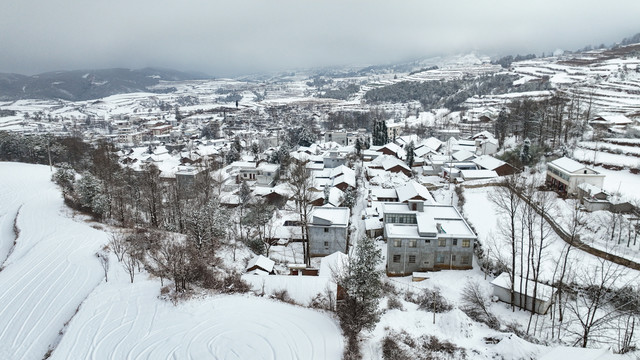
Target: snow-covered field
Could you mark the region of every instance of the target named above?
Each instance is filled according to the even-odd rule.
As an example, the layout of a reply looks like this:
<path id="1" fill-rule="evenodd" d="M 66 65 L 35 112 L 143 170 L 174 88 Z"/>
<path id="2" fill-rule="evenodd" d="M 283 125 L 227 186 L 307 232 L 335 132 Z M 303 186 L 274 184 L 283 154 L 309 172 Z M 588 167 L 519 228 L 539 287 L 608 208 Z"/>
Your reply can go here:
<path id="1" fill-rule="evenodd" d="M 17 222 L 20 232 L 13 251 L 4 263 L 0 278 L 0 358 L 13 359 L 40 359 L 57 340 L 59 332 L 75 313 L 77 308 L 102 280 L 102 270 L 94 254 L 106 240 L 106 234 L 67 216 L 60 193 L 50 179 L 49 167 L 11 163 L 0 163 L 0 186 L 1 192 L 0 213 L 5 214 L 2 221 L 2 249 L 8 249 L 15 239 L 6 228 L 19 207 Z"/>
<path id="2" fill-rule="evenodd" d="M 337 322 L 321 312 L 251 296 L 206 296 L 173 306 L 170 302 L 158 299 L 160 284 L 158 280 L 148 278 L 144 273 L 136 275 L 135 284 L 129 284 L 128 275 L 112 257 L 108 283 L 104 281 L 102 269 L 95 254 L 107 241 L 107 234 L 97 225 L 71 213 L 64 205 L 59 191 L 51 181 L 49 167 L 14 163 L 0 163 L 0 248 L 3 255 L 9 252 L 14 241 L 13 224 L 16 213 L 20 209 L 17 224 L 20 229 L 15 248 L 4 263 L 0 278 L 0 359 L 42 359 L 51 348 L 51 359 L 199 359 L 206 358 L 229 359 L 338 359 L 341 355 L 344 343 Z"/>

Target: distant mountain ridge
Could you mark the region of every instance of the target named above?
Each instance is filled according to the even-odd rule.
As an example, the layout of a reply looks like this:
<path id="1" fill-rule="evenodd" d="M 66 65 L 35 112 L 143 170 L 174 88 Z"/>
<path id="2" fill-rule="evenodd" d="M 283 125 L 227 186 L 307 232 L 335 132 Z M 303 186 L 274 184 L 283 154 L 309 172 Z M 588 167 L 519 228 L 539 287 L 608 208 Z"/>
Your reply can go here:
<path id="1" fill-rule="evenodd" d="M 60 99 L 72 101 L 91 100 L 122 93 L 150 91 L 149 87 L 158 84 L 161 80 L 172 81 L 197 80 L 210 78 L 204 74 L 190 73 L 167 69 L 149 68 L 132 70 L 121 68 L 111 69 L 62 71 L 49 72 L 31 76 L 7 73 L 0 73 L 0 100 L 39 99 Z"/>

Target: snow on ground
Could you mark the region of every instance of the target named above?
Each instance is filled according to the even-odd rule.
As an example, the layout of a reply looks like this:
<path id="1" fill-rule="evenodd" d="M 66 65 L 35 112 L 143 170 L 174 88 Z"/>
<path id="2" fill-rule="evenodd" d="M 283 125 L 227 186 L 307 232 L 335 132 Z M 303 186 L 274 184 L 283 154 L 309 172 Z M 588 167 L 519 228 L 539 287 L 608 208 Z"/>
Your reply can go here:
<path id="1" fill-rule="evenodd" d="M 374 330 L 366 335 L 363 350 L 363 359 L 382 359 L 382 340 L 389 331 L 405 331 L 415 338 L 425 335 L 431 335 L 465 349 L 469 359 L 526 359 L 535 358 L 537 353 L 544 352 L 545 347 L 529 343 L 512 334 L 499 332 L 471 320 L 460 310 L 462 289 L 468 281 L 478 282 L 487 297 L 491 296 L 492 289 L 489 283 L 493 278 L 484 279 L 484 275 L 477 267 L 473 270 L 459 271 L 460 270 L 429 272 L 429 279 L 419 282 L 412 282 L 411 276 L 387 279 L 401 293 L 398 297 L 402 303 L 404 310 L 395 309 L 391 310 L 386 309 L 386 300 L 381 303 L 384 314 Z M 439 288 L 444 298 L 455 307 L 450 311 L 435 315 L 435 325 L 433 313 L 427 310 L 420 310 L 416 304 L 403 300 L 403 294 L 409 292 L 419 294 L 426 288 Z M 529 317 L 529 312 L 519 310 L 513 313 L 506 303 L 492 303 L 489 308 L 505 324 L 514 321 L 526 327 Z M 492 337 L 503 340 L 497 344 L 485 344 L 484 337 Z M 539 322 L 538 331 L 542 331 L 542 323 Z"/>
<path id="2" fill-rule="evenodd" d="M 107 242 L 107 234 L 100 230 L 101 225 L 91 225 L 65 208 L 59 191 L 51 181 L 49 167 L 14 163 L 0 163 L 0 241 L 2 251 L 6 254 L 13 243 L 13 220 L 18 209 L 20 234 L 14 250 L 6 261 L 0 276 L 0 359 L 42 359 L 49 349 L 53 349 L 51 359 L 158 359 L 163 358 L 196 359 L 207 358 L 230 359 L 339 359 L 343 348 L 342 335 L 336 321 L 321 312 L 252 296 L 206 296 L 174 305 L 158 298 L 161 283 L 156 279 L 148 279 L 145 273 L 138 274 L 133 285 L 129 281 L 128 276 L 112 255 L 108 282 L 104 282 L 102 269 L 94 254 Z"/>
<path id="3" fill-rule="evenodd" d="M 596 152 L 595 151 L 579 147 L 574 150 L 573 155 L 574 158 L 579 161 L 587 161 L 597 163 L 608 164 L 631 168 L 637 168 L 640 164 L 640 159 L 636 157 L 619 154 L 614 154 L 600 151 Z"/>
<path id="4" fill-rule="evenodd" d="M 338 324 L 319 312 L 271 300 L 247 296 L 217 296 L 190 300 L 174 306 L 169 302 L 157 298 L 159 284 L 157 280 L 135 279 L 134 285 L 129 283 L 128 274 L 121 271 L 108 283 L 104 283 L 89 297 L 71 323 L 51 359 L 167 359 L 202 359 L 206 358 L 225 359 L 339 359 L 342 352 L 343 342 Z"/>
<path id="5" fill-rule="evenodd" d="M 499 257 L 503 259 L 510 259 L 510 246 L 505 236 L 500 232 L 499 218 L 503 216 L 498 213 L 497 207 L 488 199 L 488 194 L 494 191 L 494 187 L 484 187 L 486 188 L 465 189 L 464 195 L 466 200 L 464 208 L 464 212 L 469 221 L 476 231 L 480 242 L 492 258 Z M 552 281 L 556 262 L 567 244 L 552 231 L 546 242 L 550 246 L 545 251 L 540 277 L 541 281 Z M 573 263 L 582 268 L 596 268 L 600 263 L 600 259 L 577 248 L 570 252 Z M 626 281 L 631 278 L 637 277 L 638 273 L 630 270 L 627 277 L 622 277 L 621 282 Z M 517 227 L 523 223 L 517 218 Z M 527 249 L 526 243 L 523 249 L 526 255 Z M 560 218 L 568 216 L 561 212 Z M 519 229 L 516 236 L 520 235 Z M 559 219 L 559 223 L 563 222 Z"/>
<path id="6" fill-rule="evenodd" d="M 59 190 L 50 181 L 50 169 L 44 166 L 10 163 L 0 163 L 0 186 L 1 192 L 0 212 L 12 217 L 20 206 L 20 211 L 17 222 L 20 232 L 14 250 L 5 262 L 0 278 L 0 358 L 13 359 L 40 359 L 57 340 L 59 332 L 85 298 L 103 280 L 102 269 L 94 254 L 107 240 L 105 233 L 92 228 L 87 224 L 75 221 L 67 216 Z M 2 237 L 3 249 L 7 249 L 6 242 L 13 242 L 13 236 L 7 238 L 7 218 L 2 217 Z"/>
<path id="7" fill-rule="evenodd" d="M 605 190 L 611 193 L 620 193 L 626 197 L 640 199 L 640 194 L 637 192 L 640 187 L 640 175 L 632 173 L 626 170 L 612 170 L 604 168 L 600 166 L 595 166 L 594 169 L 602 174 L 606 175 L 603 186 Z"/>

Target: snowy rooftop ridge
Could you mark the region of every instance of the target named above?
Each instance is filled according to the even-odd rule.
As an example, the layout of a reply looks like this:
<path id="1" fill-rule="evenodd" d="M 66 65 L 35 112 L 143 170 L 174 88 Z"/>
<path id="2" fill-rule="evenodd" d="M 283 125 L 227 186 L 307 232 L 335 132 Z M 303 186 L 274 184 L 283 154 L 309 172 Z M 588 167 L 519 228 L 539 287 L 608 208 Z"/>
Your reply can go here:
<path id="1" fill-rule="evenodd" d="M 550 164 L 557 168 L 559 168 L 569 173 L 573 173 L 586 168 L 586 166 L 574 160 L 567 157 L 563 157 L 553 161 L 548 164 Z"/>

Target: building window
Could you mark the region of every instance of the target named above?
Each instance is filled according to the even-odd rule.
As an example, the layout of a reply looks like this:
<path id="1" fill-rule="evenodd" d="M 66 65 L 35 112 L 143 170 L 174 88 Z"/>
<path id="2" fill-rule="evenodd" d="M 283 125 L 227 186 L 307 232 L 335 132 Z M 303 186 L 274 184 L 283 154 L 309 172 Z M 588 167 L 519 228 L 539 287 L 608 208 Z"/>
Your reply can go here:
<path id="1" fill-rule="evenodd" d="M 470 263 L 470 256 L 466 255 L 464 256 L 462 256 L 461 263 L 465 265 L 471 264 Z"/>
<path id="2" fill-rule="evenodd" d="M 415 248 L 417 245 L 417 241 L 415 240 L 410 240 L 408 246 L 411 248 Z"/>
<path id="3" fill-rule="evenodd" d="M 401 259 L 401 255 L 393 255 L 393 262 L 395 263 L 399 263 Z"/>
<path id="4" fill-rule="evenodd" d="M 452 255 L 451 257 L 451 261 L 454 262 L 456 261 L 456 255 Z"/>
<path id="5" fill-rule="evenodd" d="M 327 233 L 329 232 L 329 228 L 324 228 L 324 232 Z"/>
<path id="6" fill-rule="evenodd" d="M 430 240 L 428 239 L 426 239 L 425 242 L 425 244 L 430 244 Z"/>
<path id="7" fill-rule="evenodd" d="M 394 247 L 401 247 L 402 245 L 402 241 L 400 240 L 394 240 L 393 245 L 394 243 Z"/>
<path id="8" fill-rule="evenodd" d="M 462 247 L 465 248 L 471 247 L 470 246 L 470 240 L 468 239 L 463 239 L 462 242 Z"/>
<path id="9" fill-rule="evenodd" d="M 459 239 L 453 239 L 452 242 L 452 246 L 457 246 L 458 240 Z"/>
<path id="10" fill-rule="evenodd" d="M 415 264 L 416 262 L 416 255 L 409 255 L 409 257 L 408 262 L 412 264 Z"/>
<path id="11" fill-rule="evenodd" d="M 439 239 L 438 242 L 438 246 L 441 247 L 445 247 L 446 245 L 446 239 Z"/>
<path id="12" fill-rule="evenodd" d="M 329 247 L 329 242 L 327 241 L 325 241 L 324 244 L 325 247 Z"/>
<path id="13" fill-rule="evenodd" d="M 443 254 L 439 254 L 436 259 L 436 263 L 440 264 L 444 263 L 444 256 Z"/>

